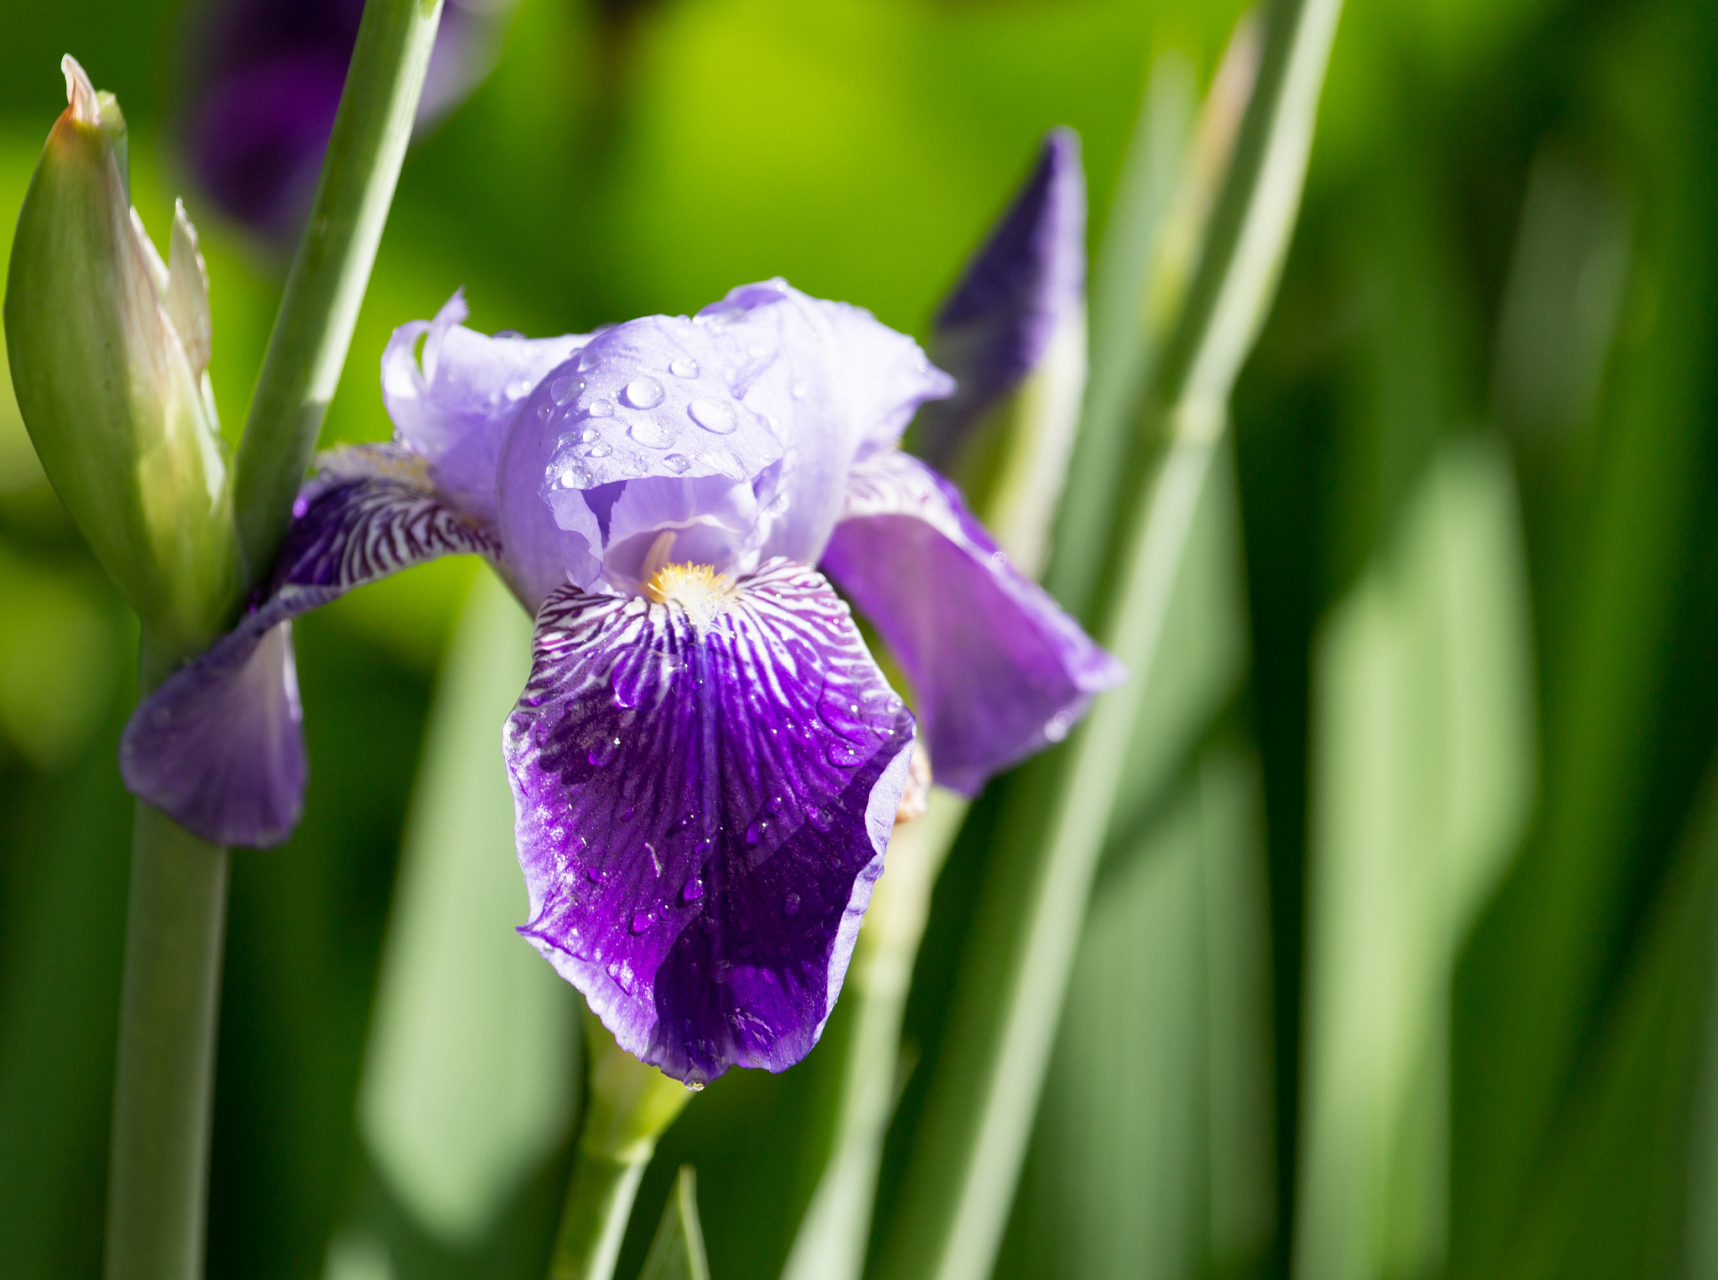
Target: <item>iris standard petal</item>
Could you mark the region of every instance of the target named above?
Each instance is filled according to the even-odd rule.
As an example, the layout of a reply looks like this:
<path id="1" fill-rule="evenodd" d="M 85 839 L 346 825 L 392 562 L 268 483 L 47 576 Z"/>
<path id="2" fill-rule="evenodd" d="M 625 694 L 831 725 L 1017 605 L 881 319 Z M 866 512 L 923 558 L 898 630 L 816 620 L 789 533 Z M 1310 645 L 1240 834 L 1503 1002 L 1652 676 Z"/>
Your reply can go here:
<path id="1" fill-rule="evenodd" d="M 718 331 L 738 354 L 735 375 L 736 394 L 778 428 L 786 448 L 780 483 L 780 504 L 760 550 L 764 557 L 780 555 L 806 563 L 816 563 L 842 509 L 847 471 L 866 452 L 895 444 L 922 402 L 951 394 L 954 380 L 932 365 L 914 340 L 885 326 L 861 307 L 809 297 L 779 279 L 735 288 L 724 299 L 701 310 L 698 321 Z"/>
<path id="2" fill-rule="evenodd" d="M 1122 664 L 1094 643 L 1042 588 L 1017 572 L 966 508 L 954 487 L 916 459 L 894 450 L 865 459 L 851 473 L 846 507 L 820 565 L 875 624 L 913 683 L 935 780 L 973 795 L 989 776 L 1067 734 L 1094 694 L 1124 679 Z"/>
<path id="3" fill-rule="evenodd" d="M 1075 328 L 1084 351 L 1086 198 L 1078 135 L 1065 127 L 1047 134 L 1035 167 L 998 224 L 970 262 L 935 317 L 932 345 L 938 361 L 959 383 L 954 396 L 926 408 L 917 420 L 915 447 L 935 468 L 952 469 L 973 426 L 1040 365 L 1060 332 Z"/>
<path id="4" fill-rule="evenodd" d="M 527 396 L 555 369 L 589 340 L 585 334 L 534 340 L 507 334 L 488 336 L 463 327 L 469 311 L 462 294 L 456 292 L 431 322 L 415 321 L 396 329 L 382 356 L 382 396 L 400 442 L 429 461 L 435 485 L 482 519 L 496 520 L 495 492 L 497 463 L 506 432 Z M 421 364 L 416 348 L 423 341 Z"/>
<path id="5" fill-rule="evenodd" d="M 497 560 L 500 548 L 489 529 L 452 506 L 428 481 L 425 460 L 392 444 L 341 449 L 322 458 L 322 470 L 299 495 L 294 519 L 266 594 L 228 636 L 171 676 L 140 704 L 125 728 L 120 747 L 121 771 L 128 789 L 204 839 L 227 845 L 269 846 L 285 840 L 299 819 L 307 773 L 288 620 L 366 583 L 447 554 L 478 553 Z"/>
<path id="6" fill-rule="evenodd" d="M 778 559 L 737 585 L 689 570 L 690 587 L 659 602 L 559 589 L 539 612 L 533 674 L 504 735 L 531 918 L 521 931 L 587 999 L 624 1048 L 675 1077 L 698 1084 L 736 1065 L 784 1070 L 809 1052 L 835 1002 L 896 814 L 912 752 L 913 718 L 879 673 L 843 604 L 820 574 Z"/>

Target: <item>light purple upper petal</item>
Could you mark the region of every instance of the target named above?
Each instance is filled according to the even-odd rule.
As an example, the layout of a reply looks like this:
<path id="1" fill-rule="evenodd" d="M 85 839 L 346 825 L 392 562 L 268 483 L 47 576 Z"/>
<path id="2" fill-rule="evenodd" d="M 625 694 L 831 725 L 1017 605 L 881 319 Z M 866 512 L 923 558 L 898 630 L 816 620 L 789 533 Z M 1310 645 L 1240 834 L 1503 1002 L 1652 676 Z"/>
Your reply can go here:
<path id="1" fill-rule="evenodd" d="M 413 321 L 396 329 L 382 356 L 383 399 L 397 430 L 396 440 L 430 461 L 433 481 L 464 508 L 491 523 L 496 519 L 495 488 L 497 462 L 505 433 L 527 395 L 553 370 L 588 341 L 587 334 L 534 340 L 515 335 L 485 336 L 462 326 L 469 309 L 458 291 L 430 322 Z M 421 363 L 415 349 L 423 339 Z"/>
<path id="2" fill-rule="evenodd" d="M 679 1079 L 704 1082 L 736 1064 L 782 1071 L 809 1052 L 834 1004 L 898 807 L 912 750 L 913 721 L 870 658 L 842 602 L 816 572 L 778 559 L 744 581 L 714 618 L 696 623 L 679 604 L 588 594 L 568 585 L 552 595 L 538 616 L 534 672 L 504 735 L 531 917 L 522 932 L 585 996 L 622 1047 Z"/>
<path id="3" fill-rule="evenodd" d="M 942 784 L 972 795 L 993 774 L 1065 735 L 1095 693 L 1125 678 L 1121 664 L 1093 642 L 1044 590 L 1016 571 L 965 507 L 954 487 L 916 459 L 891 450 L 862 461 L 852 473 L 845 512 L 825 553 L 821 566 L 876 625 L 912 681 L 934 776 Z"/>
<path id="4" fill-rule="evenodd" d="M 636 591 L 638 568 L 661 532 L 674 534 L 667 556 L 742 575 L 773 555 L 814 563 L 839 513 L 847 470 L 865 450 L 893 444 L 920 403 L 953 387 L 910 339 L 887 328 L 858 308 L 817 300 L 778 281 L 741 287 L 692 318 L 650 316 L 605 330 L 541 381 L 509 425 L 500 468 L 498 515 L 514 575 L 535 602 L 568 580 L 588 589 Z"/>
<path id="5" fill-rule="evenodd" d="M 938 362 L 955 376 L 959 386 L 952 398 L 926 407 L 919 417 L 914 446 L 933 466 L 946 471 L 953 466 L 969 433 L 987 411 L 1023 381 L 1044 357 L 1059 326 L 1084 317 L 1086 198 L 1078 135 L 1064 127 L 1046 135 L 1036 165 L 986 242 L 975 254 L 936 316 L 932 344 Z"/>
<path id="6" fill-rule="evenodd" d="M 479 553 L 496 560 L 499 549 L 487 528 L 447 504 L 428 482 L 424 461 L 393 445 L 341 449 L 321 458 L 321 470 L 300 493 L 294 519 L 266 594 L 227 637 L 162 683 L 134 712 L 121 738 L 120 765 L 128 789 L 204 839 L 223 845 L 269 846 L 285 840 L 299 819 L 307 774 L 289 620 L 366 583 L 446 554 Z"/>

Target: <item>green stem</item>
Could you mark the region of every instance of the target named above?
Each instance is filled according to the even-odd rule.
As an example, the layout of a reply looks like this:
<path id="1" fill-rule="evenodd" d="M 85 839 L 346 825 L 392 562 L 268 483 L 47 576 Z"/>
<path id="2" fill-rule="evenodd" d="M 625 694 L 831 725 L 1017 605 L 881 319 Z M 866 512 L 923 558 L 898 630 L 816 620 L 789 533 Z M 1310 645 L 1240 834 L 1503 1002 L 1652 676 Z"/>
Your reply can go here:
<path id="1" fill-rule="evenodd" d="M 1099 635 L 1130 667 L 1131 679 L 1102 697 L 1066 746 L 1035 761 L 1020 777 L 980 898 L 907 1173 L 876 1273 L 882 1280 L 981 1280 L 990 1273 L 1007 1219 L 1059 1018 L 1097 863 L 1108 834 L 1130 743 L 1167 620 L 1168 603 L 1225 420 L 1227 395 L 1270 297 L 1298 204 L 1319 92 L 1341 0 L 1279 0 L 1271 15 L 1258 77 L 1230 169 L 1206 236 L 1204 256 L 1155 379 L 1155 404 L 1165 407 L 1171 447 L 1150 481 L 1149 432 L 1135 440 L 1131 509 L 1115 531 L 1105 555 L 1106 610 Z"/>
<path id="2" fill-rule="evenodd" d="M 590 1062 L 587 1096 L 575 1161 L 550 1266 L 549 1280 L 611 1280 L 639 1184 L 655 1149 L 656 1140 L 681 1111 L 694 1092 L 619 1048 L 610 1032 L 587 1010 L 584 1029 Z"/>
<path id="3" fill-rule="evenodd" d="M 157 810 L 139 802 L 135 822 L 115 1086 L 105 1258 L 106 1280 L 194 1280 L 202 1270 L 213 1071 L 229 853 L 194 837 Z M 144 641 L 144 685 L 151 688 L 172 665 Z"/>
<path id="4" fill-rule="evenodd" d="M 613 1274 L 636 1194 L 651 1153 L 632 1158 L 620 1158 L 588 1150 L 581 1144 L 578 1150 L 551 1263 L 550 1280 L 608 1280 Z"/>
<path id="5" fill-rule="evenodd" d="M 440 15 L 441 0 L 367 0 L 311 213 L 287 282 L 238 453 L 235 495 L 246 577 L 252 585 L 266 572 L 290 522 L 291 504 L 302 481 L 345 360 L 408 143 Z"/>

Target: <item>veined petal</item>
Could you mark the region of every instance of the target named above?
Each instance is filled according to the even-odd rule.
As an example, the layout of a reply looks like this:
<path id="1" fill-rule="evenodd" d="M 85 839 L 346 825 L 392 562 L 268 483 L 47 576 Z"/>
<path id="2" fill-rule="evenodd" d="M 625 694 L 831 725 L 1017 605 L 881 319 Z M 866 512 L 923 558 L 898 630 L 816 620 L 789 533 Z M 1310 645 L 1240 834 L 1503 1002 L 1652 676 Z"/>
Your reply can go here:
<path id="1" fill-rule="evenodd" d="M 845 510 L 820 565 L 874 622 L 913 683 L 936 781 L 973 795 L 988 777 L 1067 734 L 1093 695 L 1125 678 L 1121 664 L 1093 642 L 1041 587 L 1017 572 L 966 508 L 955 488 L 915 458 L 894 450 L 870 457 L 853 468 Z"/>
<path id="2" fill-rule="evenodd" d="M 323 456 L 321 472 L 300 493 L 291 527 L 267 593 L 230 634 L 164 682 L 135 710 L 122 737 L 119 764 L 128 789 L 213 843 L 266 846 L 284 841 L 298 821 L 307 774 L 289 620 L 366 583 L 446 554 L 476 553 L 498 560 L 499 548 L 490 530 L 450 505 L 428 481 L 425 460 L 394 445 L 345 448 Z"/>
<path id="3" fill-rule="evenodd" d="M 554 592 L 538 615 L 533 674 L 504 735 L 531 916 L 522 932 L 587 999 L 623 1048 L 674 1077 L 698 1084 L 736 1065 L 784 1070 L 811 1050 L 836 999 L 894 820 L 912 754 L 913 719 L 873 663 L 843 603 L 815 571 L 777 559 L 738 584 L 703 578 L 704 597 L 670 595 L 666 602 L 590 595 L 571 585 Z"/>

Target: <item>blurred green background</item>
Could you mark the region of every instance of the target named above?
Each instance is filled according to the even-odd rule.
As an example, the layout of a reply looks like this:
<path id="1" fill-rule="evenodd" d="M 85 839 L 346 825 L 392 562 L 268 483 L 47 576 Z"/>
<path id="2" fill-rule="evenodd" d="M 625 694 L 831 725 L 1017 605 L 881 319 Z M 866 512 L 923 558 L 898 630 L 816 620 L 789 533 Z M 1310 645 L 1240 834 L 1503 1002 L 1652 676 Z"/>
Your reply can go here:
<path id="1" fill-rule="evenodd" d="M 1718 803 L 1710 776 L 1718 724 L 1718 459 L 1710 429 L 1718 380 L 1718 13 L 1707 0 L 1348 0 L 1336 41 L 1303 209 L 1276 304 L 1237 391 L 1229 468 L 1203 507 L 1168 638 L 1171 679 L 1099 883 L 998 1274 L 1012 1278 L 1718 1276 Z M 741 282 L 778 274 L 917 334 L 1053 124 L 1081 132 L 1092 201 L 1094 347 L 1118 328 L 1105 213 L 1145 153 L 1130 145 L 1149 86 L 1205 86 L 1243 6 L 1187 0 L 519 1 L 489 80 L 410 154 L 327 437 L 385 437 L 376 366 L 389 330 L 466 288 L 476 328 L 561 333 L 652 311 L 690 312 Z M 470 840 L 427 800 L 467 775 L 431 724 L 500 721 L 478 694 L 489 644 L 517 643 L 465 563 L 445 562 L 353 595 L 296 627 L 313 772 L 305 823 L 284 849 L 235 854 L 219 1053 L 208 1273 L 241 1277 L 539 1276 L 565 1165 L 572 1074 L 524 1077 L 487 1208 L 403 1183 L 359 1078 L 387 1053 L 374 1007 L 401 849 Z M 25 1278 L 97 1274 L 130 819 L 114 749 L 135 692 L 133 626 L 40 477 L 7 387 L 0 387 L 0 1274 Z M 241 423 L 285 264 L 201 199 L 174 142 L 196 9 L 168 2 L 0 4 L 0 249 L 63 94 L 57 59 L 71 50 L 130 119 L 135 203 L 159 243 L 179 192 L 204 236 L 217 322 L 212 379 L 228 431 Z M 676 1165 L 695 1163 L 714 1276 L 777 1276 L 820 1155 L 800 1130 L 821 1085 L 816 1056 L 781 1079 L 737 1071 L 687 1109 L 647 1177 L 620 1274 L 635 1274 Z M 907 1068 L 877 1212 L 881 1232 L 916 1115 L 1000 798 L 979 803 L 940 884 L 909 1010 Z"/>

